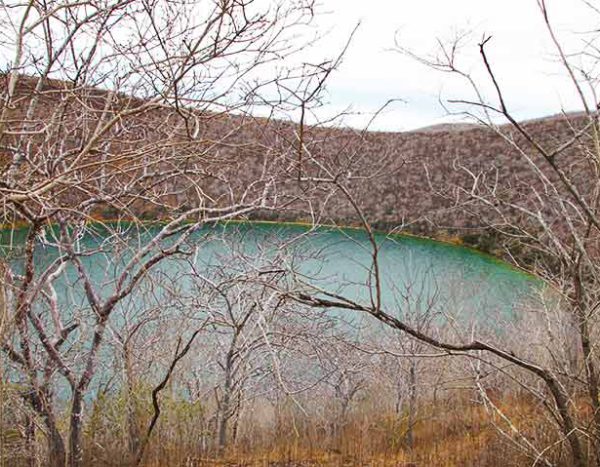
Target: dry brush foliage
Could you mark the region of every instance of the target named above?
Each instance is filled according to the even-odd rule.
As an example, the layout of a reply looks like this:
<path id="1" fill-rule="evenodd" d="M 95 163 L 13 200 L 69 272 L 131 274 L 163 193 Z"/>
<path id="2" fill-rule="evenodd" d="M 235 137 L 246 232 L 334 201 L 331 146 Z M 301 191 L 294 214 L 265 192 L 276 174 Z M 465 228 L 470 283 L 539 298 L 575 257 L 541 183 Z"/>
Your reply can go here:
<path id="1" fill-rule="evenodd" d="M 234 462 L 401 463 L 496 465 L 500 459 L 507 464 L 582 465 L 600 462 L 600 410 L 597 348 L 598 270 L 598 103 L 584 92 L 557 40 L 557 50 L 582 99 L 583 113 L 522 124 L 511 118 L 482 41 L 481 56 L 496 90 L 495 101 L 462 102 L 504 116 L 507 126 L 486 120 L 487 126 L 393 134 L 304 125 L 304 117 L 340 60 L 275 70 L 299 49 L 292 34 L 309 24 L 315 11 L 312 2 L 124 0 L 71 3 L 33 1 L 2 4 L 2 50 L 11 56 L 3 78 L 0 124 L 1 217 L 5 226 L 27 226 L 15 262 L 3 261 L 0 328 L 3 354 L 2 454 L 30 466 L 45 458 L 50 465 L 90 465 L 124 461 L 133 464 L 188 463 L 202 465 L 210 455 Z M 381 296 L 380 243 L 373 230 L 376 225 L 428 233 L 450 228 L 462 234 L 492 232 L 507 255 L 554 286 L 555 294 L 523 307 L 521 319 L 502 323 L 502 333 L 476 327 L 474 322 L 459 323 L 447 303 L 428 307 L 425 314 L 413 313 L 405 299 L 388 309 Z M 229 219 L 265 218 L 360 224 L 367 233 L 371 257 L 363 281 L 369 297 L 362 301 L 314 288 L 296 265 L 308 252 L 287 250 L 274 241 L 271 252 L 248 253 L 227 245 L 229 267 L 210 272 L 195 269 L 197 252 L 212 241 L 201 232 L 204 225 Z M 352 336 L 353 321 L 328 312 L 333 307 L 340 315 L 366 314 L 393 330 L 390 341 L 382 342 L 382 328 L 360 343 Z M 271 113 L 297 110 L 302 116 L 300 125 L 250 115 L 260 107 Z M 80 302 L 65 302 L 56 291 L 63 282 L 82 291 Z M 190 268 L 165 276 L 157 266 L 182 257 Z M 449 55 L 449 63 L 428 63 L 435 68 L 458 73 Z M 554 38 L 544 1 L 539 8 Z M 441 305 L 445 325 L 431 317 Z M 46 263 L 38 261 L 47 249 L 55 253 Z"/>

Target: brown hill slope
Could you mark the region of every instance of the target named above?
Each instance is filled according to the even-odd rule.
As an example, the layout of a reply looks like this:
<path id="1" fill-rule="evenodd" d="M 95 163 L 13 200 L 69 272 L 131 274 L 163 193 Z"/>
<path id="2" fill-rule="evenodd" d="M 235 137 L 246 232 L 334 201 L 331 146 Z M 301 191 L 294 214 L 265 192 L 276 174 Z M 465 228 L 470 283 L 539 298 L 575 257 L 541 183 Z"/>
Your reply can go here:
<path id="1" fill-rule="evenodd" d="M 414 232 L 429 233 L 444 229 L 481 229 L 489 225 L 503 226 L 522 217 L 519 210 L 504 206 L 496 208 L 472 197 L 492 193 L 500 199 L 536 209 L 545 208 L 540 200 L 547 188 L 535 168 L 504 138 L 485 127 L 447 127 L 403 133 L 369 132 L 330 128 L 307 128 L 304 133 L 304 151 L 299 151 L 297 127 L 291 123 L 224 114 L 185 111 L 164 105 L 151 105 L 122 95 L 108 99 L 105 91 L 90 89 L 71 90 L 65 83 L 48 81 L 40 91 L 34 91 L 33 80 L 20 79 L 17 102 L 7 123 L 12 140 L 3 144 L 2 179 L 6 178 L 16 150 L 30 151 L 19 169 L 23 180 L 39 184 L 46 178 L 58 177 L 65 165 L 82 147 L 107 112 L 122 115 L 117 124 L 97 141 L 85 156 L 86 168 L 73 180 L 48 193 L 49 199 L 77 200 L 96 192 L 98 183 L 108 184 L 99 174 L 113 173 L 110 183 L 113 193 L 104 197 L 99 213 L 109 217 L 121 210 L 131 209 L 148 217 L 161 217 L 198 202 L 199 188 L 203 197 L 219 202 L 243 197 L 247 191 L 264 190 L 267 177 L 276 198 L 274 207 L 257 216 L 281 219 L 308 219 L 312 215 L 322 222 L 333 221 L 355 223 L 358 217 L 351 205 L 340 196 L 327 196 L 331 188 L 322 183 L 308 183 L 298 179 L 298 175 L 322 177 L 333 174 L 343 178 L 372 223 L 388 228 L 403 225 Z M 525 124 L 528 131 L 550 148 L 570 140 L 575 129 L 585 125 L 582 116 L 570 116 L 536 120 Z M 587 167 L 579 149 L 588 144 L 585 135 L 580 142 L 558 157 L 557 162 L 574 181 L 585 181 Z M 173 163 L 194 168 L 188 180 L 184 177 L 138 180 L 140 172 L 148 169 L 145 162 L 148 154 L 176 154 L 176 159 L 155 158 L 152 171 L 165 173 Z M 150 190 L 148 180 L 155 180 L 152 188 L 160 200 L 146 204 L 117 198 L 134 187 L 137 194 Z M 525 141 L 505 126 L 506 136 L 522 147 Z M 38 101 L 33 112 L 26 113 L 33 99 Z M 144 157 L 134 150 L 147 146 Z"/>

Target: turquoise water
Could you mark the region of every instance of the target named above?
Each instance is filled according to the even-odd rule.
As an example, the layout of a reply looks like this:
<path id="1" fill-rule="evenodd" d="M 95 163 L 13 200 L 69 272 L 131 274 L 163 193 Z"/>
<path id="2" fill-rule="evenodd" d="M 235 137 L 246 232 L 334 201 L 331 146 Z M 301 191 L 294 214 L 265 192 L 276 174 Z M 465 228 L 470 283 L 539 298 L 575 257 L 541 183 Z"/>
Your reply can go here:
<path id="1" fill-rule="evenodd" d="M 328 292 L 339 294 L 368 305 L 374 289 L 368 285 L 372 260 L 368 237 L 360 230 L 322 227 L 314 230 L 301 225 L 256 223 L 232 223 L 204 228 L 192 236 L 184 246 L 185 254 L 169 258 L 153 268 L 131 294 L 118 304 L 110 316 L 107 332 L 97 360 L 99 366 L 87 398 L 89 402 L 107 388 L 118 389 L 123 365 L 121 350 L 123 337 L 135 335 L 144 343 L 134 356 L 138 370 L 154 377 L 165 372 L 160 362 L 170 359 L 176 339 L 202 326 L 210 316 L 205 306 L 223 307 L 225 302 L 206 285 L 210 281 L 218 284 L 243 275 L 266 280 L 284 269 L 287 276 L 279 275 L 281 287 L 314 286 Z M 504 323 L 514 323 L 539 283 L 529 276 L 491 257 L 463 247 L 407 236 L 377 234 L 382 285 L 382 306 L 387 313 L 399 317 L 418 328 L 438 323 L 450 327 L 453 333 L 469 333 L 476 328 L 478 332 L 501 334 Z M 160 226 L 143 227 L 125 224 L 120 226 L 91 226 L 76 243 L 76 249 L 98 295 L 106 299 L 115 289 L 115 282 L 132 256 L 157 233 Z M 74 265 L 68 262 L 54 283 L 61 320 L 65 326 L 76 323 L 77 327 L 61 349 L 63 357 L 77 374 L 82 372 L 97 319 L 87 300 L 81 279 Z M 379 337 L 380 329 L 374 319 L 364 314 L 337 309 L 328 310 L 324 315 L 316 311 L 291 307 L 280 316 L 284 326 L 320 327 L 326 322 L 327 336 L 343 333 L 349 339 L 360 340 L 366 335 Z M 16 274 L 23 270 L 22 247 L 27 230 L 0 231 L 0 251 Z M 53 238 L 56 232 L 49 228 L 40 237 L 34 254 L 37 279 L 64 253 Z M 55 329 L 48 302 L 41 291 L 34 300 L 33 310 L 50 333 Z M 52 377 L 55 394 L 67 401 L 71 390 L 56 371 Z M 209 334 L 230 332 L 216 324 L 199 341 L 199 347 L 214 345 L 219 336 Z M 8 372 L 15 382 L 27 382 L 26 375 L 15 369 Z M 206 377 L 209 371 L 201 358 L 198 371 Z M 36 352 L 44 362 L 42 347 L 38 345 Z"/>
<path id="2" fill-rule="evenodd" d="M 178 290 L 185 296 L 191 269 L 207 275 L 224 265 L 235 271 L 236 267 L 252 264 L 255 269 L 294 269 L 301 281 L 364 303 L 370 303 L 374 288 L 368 285 L 372 265 L 371 248 L 365 233 L 357 229 L 344 229 L 324 227 L 312 230 L 305 226 L 289 224 L 251 223 L 231 223 L 205 228 L 195 234 L 186 244 L 188 255 L 170 258 L 153 268 L 145 284 L 120 307 L 130 313 L 142 313 L 152 304 L 164 303 L 168 294 L 171 305 L 164 308 L 165 312 L 176 312 L 172 299 Z M 531 277 L 491 257 L 467 248 L 410 236 L 377 234 L 382 285 L 382 304 L 391 314 L 419 316 L 425 314 L 433 318 L 487 321 L 512 320 L 536 283 Z M 132 255 L 157 232 L 158 226 L 144 228 L 125 224 L 116 229 L 113 225 L 110 231 L 97 225 L 78 241 L 78 251 L 85 254 L 81 259 L 100 295 L 106 297 L 114 290 L 114 281 Z M 67 319 L 77 317 L 87 306 L 82 285 L 75 268 L 69 264 L 55 283 L 62 311 Z M 21 268 L 20 249 L 27 230 L 2 231 L 0 247 L 3 255 L 9 257 L 16 271 Z M 52 245 L 53 230 L 47 229 L 36 249 L 36 267 L 40 272 L 61 254 L 60 248 Z"/>

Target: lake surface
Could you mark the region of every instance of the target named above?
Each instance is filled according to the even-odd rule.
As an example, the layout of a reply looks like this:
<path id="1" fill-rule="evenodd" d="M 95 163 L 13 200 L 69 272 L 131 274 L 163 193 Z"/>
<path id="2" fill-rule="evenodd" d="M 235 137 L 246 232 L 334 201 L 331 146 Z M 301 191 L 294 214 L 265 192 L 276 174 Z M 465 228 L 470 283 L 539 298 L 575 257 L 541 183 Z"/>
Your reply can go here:
<path id="1" fill-rule="evenodd" d="M 189 256 L 167 259 L 151 271 L 152 285 L 148 284 L 121 306 L 140 313 L 177 291 L 188 291 L 190 271 L 208 275 L 224 266 L 232 270 L 269 268 L 294 269 L 303 281 L 368 304 L 372 291 L 368 284 L 369 272 L 372 266 L 372 251 L 366 234 L 360 230 L 323 227 L 312 229 L 301 224 L 249 223 L 224 224 L 205 228 L 195 234 L 185 245 Z M 496 323 L 500 320 L 513 320 L 538 283 L 531 277 L 496 259 L 468 248 L 410 236 L 377 234 L 382 285 L 382 304 L 391 314 L 419 316 L 426 313 L 433 319 L 449 319 Z M 113 225 L 110 231 L 100 226 L 94 227 L 78 241 L 78 250 L 85 254 L 81 259 L 101 295 L 108 296 L 114 288 L 114 278 L 139 247 L 156 233 L 159 226 L 143 228 L 124 224 L 115 229 Z M 70 264 L 55 284 L 62 312 L 67 317 L 75 317 L 87 307 L 81 282 L 74 267 Z M 21 268 L 20 251 L 26 230 L 1 231 L 2 254 L 9 257 L 16 270 Z M 40 271 L 58 257 L 61 249 L 51 245 L 53 231 L 47 230 L 36 250 L 36 266 Z"/>
<path id="2" fill-rule="evenodd" d="M 107 332 L 97 358 L 98 368 L 86 399 L 89 403 L 101 393 L 120 390 L 123 374 L 122 340 L 135 335 L 138 345 L 133 352 L 136 370 L 151 380 L 163 375 L 179 336 L 189 336 L 193 329 L 205 329 L 189 362 L 191 378 L 196 376 L 207 384 L 220 381 L 221 367 L 209 358 L 217 358 L 211 351 L 230 341 L 232 329 L 226 305 L 232 297 L 219 296 L 211 287 L 245 275 L 266 279 L 282 271 L 293 271 L 296 279 L 369 305 L 373 288 L 368 286 L 373 253 L 367 235 L 361 230 L 323 227 L 315 229 L 300 225 L 260 223 L 231 223 L 203 228 L 185 243 L 186 254 L 168 259 L 153 268 L 131 294 L 117 305 L 109 318 Z M 536 280 L 496 259 L 467 248 L 416 237 L 377 234 L 382 285 L 382 305 L 385 311 L 422 330 L 432 325 L 469 340 L 474 334 L 501 337 L 508 325 L 517 324 L 541 284 Z M 322 312 L 289 304 L 273 318 L 269 304 L 264 304 L 265 313 L 253 318 L 253 330 L 248 330 L 248 342 L 253 342 L 262 331 L 262 321 L 272 330 L 312 333 L 327 342 L 341 336 L 354 342 L 383 342 L 389 335 L 383 325 L 364 313 L 333 309 Z M 98 294 L 106 298 L 114 291 L 116 278 L 133 255 L 157 233 L 160 226 L 143 227 L 125 224 L 106 227 L 94 225 L 75 243 L 81 262 Z M 62 347 L 63 359 L 79 374 L 83 371 L 97 319 L 87 300 L 82 282 L 73 264 L 67 263 L 54 282 L 60 318 L 66 327 L 76 322 L 77 327 Z M 287 369 L 302 375 L 301 381 L 320 381 L 325 371 L 317 358 L 303 347 L 306 343 L 301 339 L 288 344 Z M 14 273 L 23 270 L 22 250 L 26 229 L 0 231 L 0 253 L 9 260 Z M 53 239 L 54 230 L 48 229 L 39 239 L 34 253 L 37 278 L 63 253 Z M 252 282 L 248 288 L 233 296 L 236 319 L 256 300 L 272 299 L 271 288 L 266 295 Z M 40 292 L 34 300 L 33 311 L 51 334 L 55 327 L 47 298 Z M 58 372 L 53 372 L 52 383 L 55 395 L 66 403 L 70 395 L 69 385 Z M 15 383 L 27 383 L 26 374 L 15 368 L 6 370 Z M 290 284 L 289 274 L 279 276 L 285 286 Z M 41 362 L 45 360 L 42 345 L 36 351 Z M 184 394 L 187 387 L 181 380 L 177 390 Z M 271 353 L 257 356 L 271 362 Z M 294 344 L 302 351 L 293 351 Z"/>

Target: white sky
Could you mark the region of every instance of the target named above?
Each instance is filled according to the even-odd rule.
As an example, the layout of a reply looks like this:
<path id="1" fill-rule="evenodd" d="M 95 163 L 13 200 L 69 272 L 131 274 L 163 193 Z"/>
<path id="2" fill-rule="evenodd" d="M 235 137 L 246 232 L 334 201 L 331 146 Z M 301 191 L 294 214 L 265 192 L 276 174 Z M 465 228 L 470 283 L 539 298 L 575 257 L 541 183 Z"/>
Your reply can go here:
<path id="1" fill-rule="evenodd" d="M 331 55 L 341 48 L 352 29 L 361 20 L 361 25 L 340 68 L 332 77 L 328 86 L 330 103 L 320 114 L 321 118 L 349 107 L 363 115 L 351 115 L 344 120 L 352 126 L 361 127 L 369 121 L 373 112 L 389 99 L 404 99 L 404 103 L 395 103 L 376 120 L 372 128 L 392 131 L 413 129 L 450 120 L 437 99 L 473 97 L 459 79 L 429 69 L 408 56 L 393 51 L 395 36 L 402 46 L 421 54 L 433 54 L 436 38 L 452 38 L 458 31 L 469 29 L 474 33 L 465 46 L 458 62 L 489 90 L 487 79 L 479 57 L 477 44 L 484 33 L 494 36 L 487 49 L 510 107 L 520 119 L 532 118 L 580 108 L 573 91 L 557 63 L 555 53 L 535 0 L 321 0 L 320 10 L 328 13 L 320 17 L 319 24 L 330 32 L 320 50 Z M 568 52 L 580 51 L 589 31 L 600 28 L 600 15 L 596 15 L 580 0 L 547 0 L 551 19 Z M 600 6 L 600 0 L 590 0 L 595 5 Z"/>

